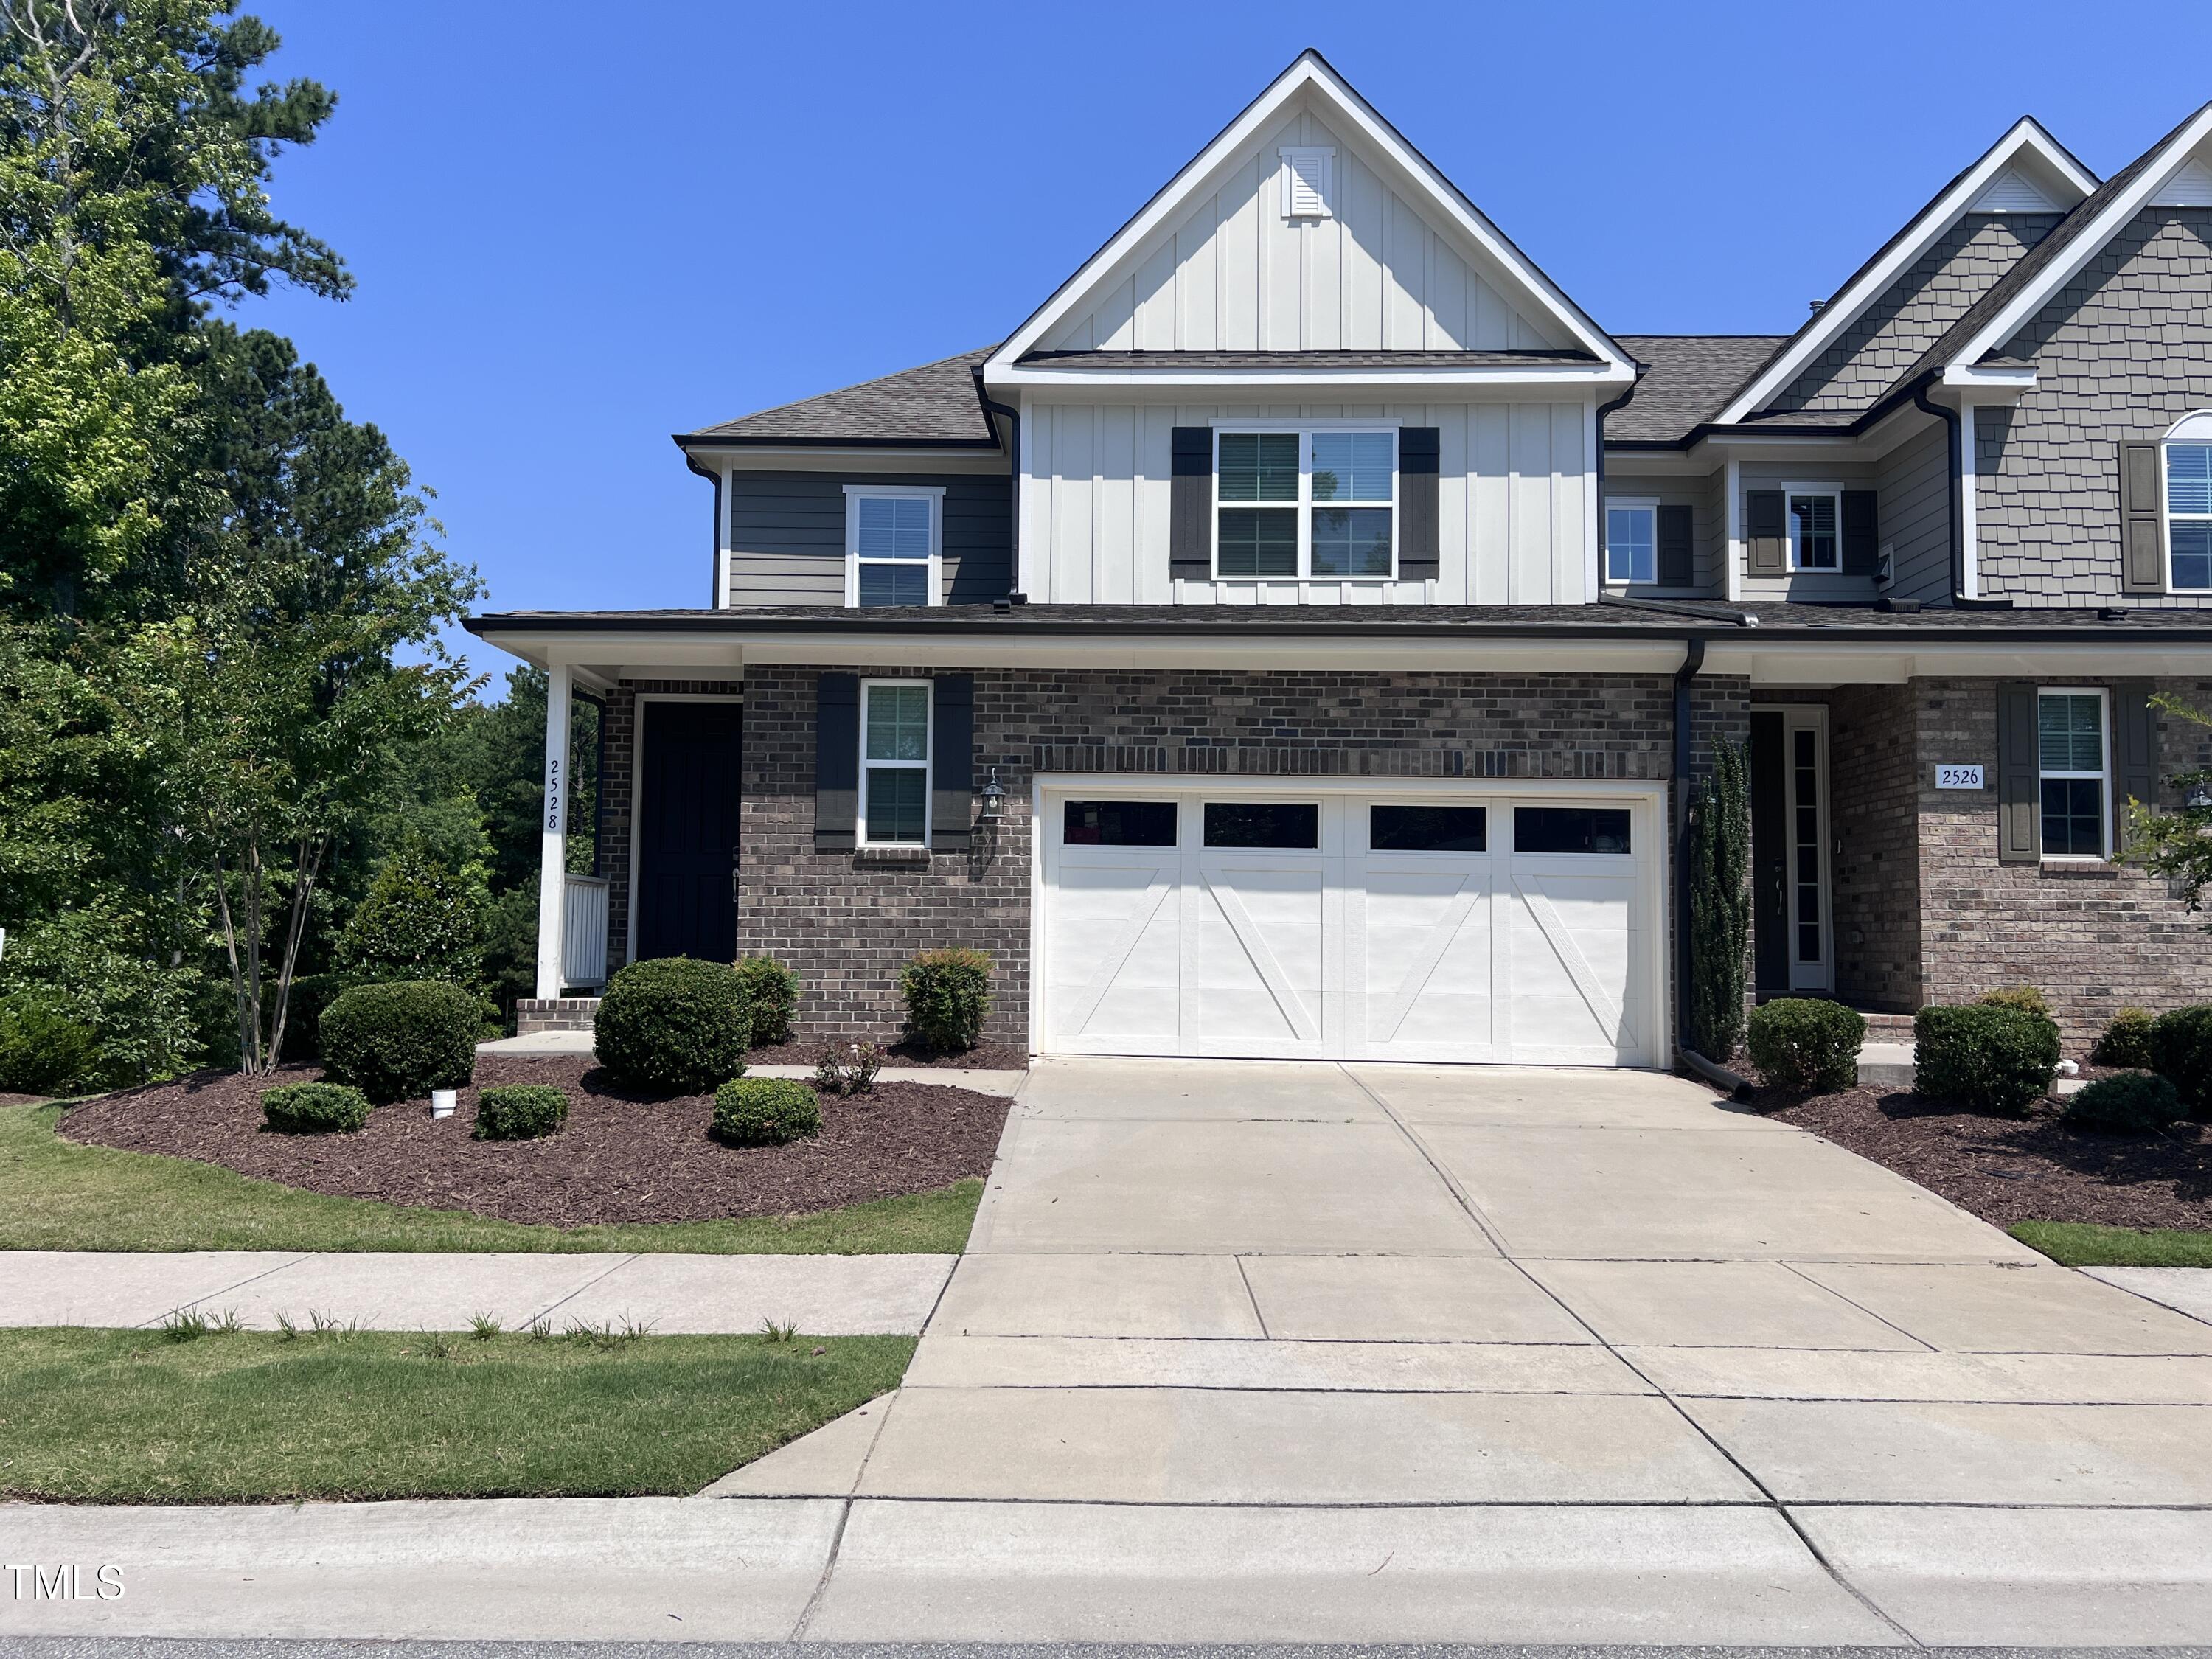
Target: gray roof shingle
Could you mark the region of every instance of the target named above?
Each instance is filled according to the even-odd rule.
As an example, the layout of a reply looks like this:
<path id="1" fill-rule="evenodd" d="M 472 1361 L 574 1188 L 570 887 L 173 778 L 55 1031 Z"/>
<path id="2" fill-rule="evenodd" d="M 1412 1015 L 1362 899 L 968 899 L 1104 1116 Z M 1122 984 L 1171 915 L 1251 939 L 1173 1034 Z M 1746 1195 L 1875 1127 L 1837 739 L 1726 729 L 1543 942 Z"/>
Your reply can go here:
<path id="1" fill-rule="evenodd" d="M 1606 417 L 1605 435 L 1608 441 L 1675 442 L 1719 410 L 1731 395 L 1756 373 L 1784 343 L 1784 337 L 1766 335 L 1682 336 L 1616 335 L 1616 342 L 1646 369 L 1629 404 Z"/>
<path id="2" fill-rule="evenodd" d="M 678 435 L 678 442 L 915 444 L 994 447 L 996 440 L 977 400 L 973 371 L 996 347 L 988 347 Z"/>

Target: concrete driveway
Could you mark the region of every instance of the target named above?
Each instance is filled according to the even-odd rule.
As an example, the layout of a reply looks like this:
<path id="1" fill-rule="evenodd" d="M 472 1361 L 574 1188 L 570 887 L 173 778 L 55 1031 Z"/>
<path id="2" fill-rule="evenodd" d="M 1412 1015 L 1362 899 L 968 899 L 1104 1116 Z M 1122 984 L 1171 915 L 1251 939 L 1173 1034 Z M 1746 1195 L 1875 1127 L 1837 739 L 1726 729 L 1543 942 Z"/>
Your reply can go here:
<path id="1" fill-rule="evenodd" d="M 811 1638 L 1595 1641 L 1808 1644 L 2202 1641 L 2211 1629 L 2212 1326 L 2051 1264 L 1927 1192 L 1808 1133 L 1735 1110 L 1687 1082 L 1644 1073 L 1085 1060 L 1042 1064 L 1018 1098 L 976 1229 L 895 1401 L 739 1474 L 730 1490 L 851 1498 L 840 1549 L 805 1625 Z"/>

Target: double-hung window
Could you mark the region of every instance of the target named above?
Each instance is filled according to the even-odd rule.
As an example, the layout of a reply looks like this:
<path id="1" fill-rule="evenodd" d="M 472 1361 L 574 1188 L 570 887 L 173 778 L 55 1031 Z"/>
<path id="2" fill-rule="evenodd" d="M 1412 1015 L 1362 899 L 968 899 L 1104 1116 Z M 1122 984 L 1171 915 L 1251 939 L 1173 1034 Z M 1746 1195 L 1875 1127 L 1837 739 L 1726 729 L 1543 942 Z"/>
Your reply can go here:
<path id="1" fill-rule="evenodd" d="M 927 845 L 932 696 L 928 681 L 863 681 L 860 727 L 862 800 L 860 818 L 860 844 L 866 846 L 924 846 Z"/>
<path id="2" fill-rule="evenodd" d="M 1383 580 L 1395 573 L 1397 435 L 1395 430 L 1220 430 L 1216 434 L 1217 574 L 1220 580 Z"/>
<path id="3" fill-rule="evenodd" d="M 2106 833 L 2110 814 L 2105 693 L 2094 689 L 2040 690 L 2037 698 L 2042 855 L 2049 859 L 2102 859 L 2106 854 Z"/>
<path id="4" fill-rule="evenodd" d="M 927 605 L 940 603 L 943 487 L 846 485 L 847 605 L 857 606 Z"/>
<path id="5" fill-rule="evenodd" d="M 1840 491 L 1835 489 L 1793 487 L 1786 491 L 1787 528 L 1792 570 L 1840 572 Z"/>
<path id="6" fill-rule="evenodd" d="M 1646 501 L 1609 501 L 1607 511 L 1607 581 L 1618 584 L 1651 584 L 1656 580 L 1656 502 Z"/>
<path id="7" fill-rule="evenodd" d="M 2172 586 L 2177 590 L 2212 590 L 2212 441 L 2172 441 L 2165 445 L 2165 484 Z"/>

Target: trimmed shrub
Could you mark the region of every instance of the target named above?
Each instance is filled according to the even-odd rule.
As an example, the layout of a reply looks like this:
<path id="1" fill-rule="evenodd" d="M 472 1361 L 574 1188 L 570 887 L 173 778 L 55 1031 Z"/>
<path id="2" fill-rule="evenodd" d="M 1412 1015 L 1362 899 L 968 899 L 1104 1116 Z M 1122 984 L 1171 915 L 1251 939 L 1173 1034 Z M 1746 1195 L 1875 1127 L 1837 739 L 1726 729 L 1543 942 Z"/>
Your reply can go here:
<path id="1" fill-rule="evenodd" d="M 632 963 L 612 975 L 595 1017 L 596 1056 L 620 1084 L 664 1094 L 698 1094 L 744 1074 L 750 1027 L 750 1011 L 737 971 L 732 966 L 684 957 Z"/>
<path id="2" fill-rule="evenodd" d="M 1916 1057 L 1915 1088 L 1923 1095 L 1983 1111 L 2023 1117 L 2051 1090 L 2060 1054 L 2058 1029 L 2050 1018 L 2018 1007 L 1984 1003 L 1963 1006 L 1930 1006 L 1920 1010 L 1915 1019 Z"/>
<path id="3" fill-rule="evenodd" d="M 742 1079 L 723 1084 L 715 1092 L 712 1127 L 717 1138 L 735 1146 L 778 1145 L 817 1134 L 823 1120 L 816 1091 L 793 1079 Z"/>
<path id="4" fill-rule="evenodd" d="M 2198 1005 L 2161 1014 L 2151 1023 L 2150 1058 L 2153 1069 L 2172 1082 L 2184 1104 L 2193 1116 L 2212 1115 L 2212 1005 Z"/>
<path id="5" fill-rule="evenodd" d="M 918 952 L 901 971 L 898 986 L 906 1006 L 906 1030 L 910 1038 L 925 1048 L 938 1054 L 962 1053 L 976 1046 L 992 1001 L 989 982 L 993 963 L 988 953 L 973 948 L 954 947 Z"/>
<path id="6" fill-rule="evenodd" d="M 2099 1037 L 2088 1055 L 2092 1064 L 2143 1070 L 2152 1068 L 2151 1032 L 2154 1018 L 2148 1012 L 2134 1006 L 2120 1010 Z"/>
<path id="7" fill-rule="evenodd" d="M 2097 1080 L 2067 1099 L 2061 1117 L 2069 1126 L 2123 1133 L 2147 1133 L 2154 1132 L 2187 1115 L 2172 1081 L 2152 1073 L 2132 1071 Z"/>
<path id="8" fill-rule="evenodd" d="M 2051 1012 L 2047 998 L 2039 988 L 2027 983 L 1990 991 L 1977 1000 L 1981 1006 L 2015 1008 L 2049 1018 Z"/>
<path id="9" fill-rule="evenodd" d="M 799 992 L 799 974 L 770 957 L 755 954 L 738 958 L 733 968 L 750 1014 L 750 1045 L 761 1046 L 786 1043 L 791 1040 Z"/>
<path id="10" fill-rule="evenodd" d="M 326 1082 L 304 1082 L 272 1087 L 262 1092 L 260 1098 L 265 1122 L 273 1130 L 289 1133 L 356 1133 L 365 1126 L 372 1111 L 368 1099 L 359 1088 Z"/>
<path id="11" fill-rule="evenodd" d="M 458 986 L 439 981 L 358 986 L 340 994 L 323 1012 L 318 1027 L 325 1069 L 332 1079 L 359 1086 L 375 1104 L 425 1097 L 434 1088 L 465 1086 L 471 1080 L 481 1016 L 480 999 Z"/>
<path id="12" fill-rule="evenodd" d="M 1691 1040 L 1704 1056 L 1724 1066 L 1733 1058 L 1745 1032 L 1746 957 L 1751 922 L 1750 837 L 1747 751 L 1741 744 L 1719 743 L 1713 749 L 1711 770 L 1698 784 L 1689 825 L 1691 878 L 1689 899 L 1691 977 L 1686 990 Z"/>
<path id="13" fill-rule="evenodd" d="M 384 859 L 338 940 L 338 957 L 355 979 L 438 980 L 475 988 L 481 979 L 489 899 L 482 867 L 472 864 L 455 871 L 422 845 L 407 845 Z"/>
<path id="14" fill-rule="evenodd" d="M 24 989 L 0 1000 L 0 1090 L 37 1095 L 57 1094 L 94 1072 L 99 1061 L 98 1037 L 91 1027 L 69 1017 L 53 1000 Z"/>
<path id="15" fill-rule="evenodd" d="M 1850 1088 L 1856 1083 L 1856 1060 L 1866 1028 L 1863 1015 L 1837 1002 L 1810 998 L 1781 998 L 1755 1007 L 1748 1018 L 1747 1047 L 1752 1060 L 1769 1085 L 1793 1092 L 1820 1093 Z"/>
<path id="16" fill-rule="evenodd" d="M 479 1139 L 512 1139 L 540 1138 L 552 1134 L 565 1122 L 570 1103 L 564 1090 L 548 1085 L 513 1085 L 486 1087 L 478 1093 L 473 1138 Z"/>

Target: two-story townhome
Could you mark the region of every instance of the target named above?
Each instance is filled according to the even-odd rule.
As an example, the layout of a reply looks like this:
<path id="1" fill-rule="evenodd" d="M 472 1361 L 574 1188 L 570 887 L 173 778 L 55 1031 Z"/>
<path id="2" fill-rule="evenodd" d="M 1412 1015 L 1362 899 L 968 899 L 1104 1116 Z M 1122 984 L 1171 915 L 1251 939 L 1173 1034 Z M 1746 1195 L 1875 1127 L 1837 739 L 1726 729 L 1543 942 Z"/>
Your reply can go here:
<path id="1" fill-rule="evenodd" d="M 919 947 L 973 944 L 998 963 L 990 1039 L 1042 1052 L 1666 1065 L 1675 1047 L 1681 790 L 1722 743 L 1748 744 L 1753 789 L 1756 986 L 1899 1012 L 2025 981 L 2045 990 L 2075 1040 L 2124 1004 L 2165 1007 L 2208 994 L 2212 940 L 2164 884 L 2120 860 L 2129 799 L 2173 804 L 2175 775 L 2212 763 L 2212 734 L 2149 699 L 2212 700 L 2212 107 L 2102 182 L 2029 119 L 1958 174 L 1789 337 L 1613 335 L 1589 316 L 1316 53 L 1304 54 L 1000 344 L 677 437 L 688 465 L 714 484 L 713 603 L 699 611 L 491 614 L 469 627 L 552 673 L 538 1024 L 636 957 L 769 951 L 801 970 L 809 1033 L 890 1035 L 897 967 Z M 605 703 L 597 878 L 563 878 L 568 699 Z"/>

